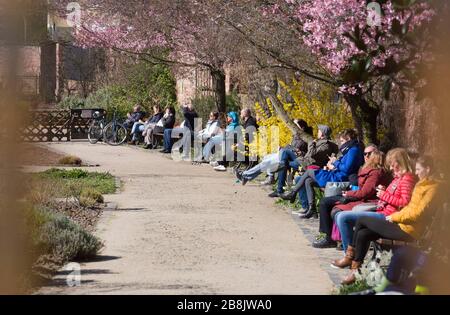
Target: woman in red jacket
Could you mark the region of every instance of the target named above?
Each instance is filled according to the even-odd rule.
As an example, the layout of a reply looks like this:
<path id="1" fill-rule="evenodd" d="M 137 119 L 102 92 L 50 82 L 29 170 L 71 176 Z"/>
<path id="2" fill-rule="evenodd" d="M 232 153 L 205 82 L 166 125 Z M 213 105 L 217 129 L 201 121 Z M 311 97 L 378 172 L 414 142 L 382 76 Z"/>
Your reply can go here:
<path id="1" fill-rule="evenodd" d="M 320 217 L 320 223 L 319 232 L 322 233 L 312 245 L 316 248 L 327 248 L 336 246 L 336 242 L 331 239 L 332 225 L 332 212 L 353 210 L 353 207 L 364 202 L 369 202 L 376 199 L 376 187 L 381 184 L 385 185 L 387 176 L 383 164 L 383 153 L 379 151 L 375 145 L 371 144 L 364 149 L 364 157 L 365 163 L 358 172 L 358 190 L 344 192 L 342 196 L 336 196 L 326 197 L 322 199 L 319 205 Z"/>
<path id="2" fill-rule="evenodd" d="M 394 178 L 388 187 L 378 186 L 377 195 L 379 199 L 376 211 L 356 212 L 358 211 L 346 211 L 338 212 L 335 217 L 335 221 L 339 229 L 342 240 L 342 244 L 347 256 L 347 249 L 353 238 L 353 229 L 358 218 L 365 216 L 380 217 L 384 218 L 399 210 L 409 203 L 415 183 L 415 178 L 413 173 L 410 159 L 405 149 L 397 148 L 388 152 L 386 162 L 393 174 Z M 336 267 L 343 268 L 348 267 L 348 264 L 342 264 L 342 260 L 337 260 L 332 263 Z"/>

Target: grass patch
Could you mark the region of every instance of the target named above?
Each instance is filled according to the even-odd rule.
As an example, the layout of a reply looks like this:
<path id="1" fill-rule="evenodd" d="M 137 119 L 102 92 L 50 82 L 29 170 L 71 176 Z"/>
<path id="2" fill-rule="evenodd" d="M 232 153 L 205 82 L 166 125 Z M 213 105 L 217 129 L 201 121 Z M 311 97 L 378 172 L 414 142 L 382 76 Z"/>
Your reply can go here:
<path id="1" fill-rule="evenodd" d="M 293 204 L 289 202 L 291 201 L 287 200 L 284 200 L 280 198 L 279 197 L 275 203 L 277 203 L 276 204 L 284 207 L 288 207 L 294 209 L 303 209 L 299 201 L 297 199 L 296 202 Z"/>
<path id="2" fill-rule="evenodd" d="M 64 188 L 68 189 L 70 191 L 79 191 L 78 196 L 80 195 L 83 190 L 89 189 L 94 190 L 101 194 L 110 194 L 116 192 L 116 184 L 114 176 L 108 173 L 89 172 L 79 169 L 66 170 L 54 168 L 40 173 L 34 174 L 35 179 L 48 182 L 52 184 L 61 186 L 62 189 L 59 197 L 65 197 Z"/>
<path id="3" fill-rule="evenodd" d="M 62 165 L 67 165 L 80 166 L 82 165 L 82 161 L 79 157 L 71 155 L 67 155 L 69 156 L 65 156 L 60 159 L 59 159 L 58 163 Z"/>
<path id="4" fill-rule="evenodd" d="M 356 282 L 350 285 L 343 285 L 337 288 L 333 293 L 335 295 L 348 295 L 348 294 L 362 291 L 366 290 L 371 289 L 371 288 L 365 280 L 357 280 Z"/>

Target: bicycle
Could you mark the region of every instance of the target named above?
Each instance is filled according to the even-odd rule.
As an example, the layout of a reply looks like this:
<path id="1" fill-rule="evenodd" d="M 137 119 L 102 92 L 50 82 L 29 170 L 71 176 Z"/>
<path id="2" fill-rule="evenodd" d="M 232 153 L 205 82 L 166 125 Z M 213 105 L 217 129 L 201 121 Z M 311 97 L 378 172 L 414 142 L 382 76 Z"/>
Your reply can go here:
<path id="1" fill-rule="evenodd" d="M 116 117 L 116 112 L 114 112 L 112 121 L 110 123 L 106 124 L 105 116 L 100 114 L 97 110 L 93 115 L 93 122 L 92 122 L 88 132 L 88 139 L 91 144 L 95 144 L 99 141 L 102 140 L 110 145 L 115 146 L 120 145 L 126 141 L 128 133 L 126 127 L 119 123 Z"/>

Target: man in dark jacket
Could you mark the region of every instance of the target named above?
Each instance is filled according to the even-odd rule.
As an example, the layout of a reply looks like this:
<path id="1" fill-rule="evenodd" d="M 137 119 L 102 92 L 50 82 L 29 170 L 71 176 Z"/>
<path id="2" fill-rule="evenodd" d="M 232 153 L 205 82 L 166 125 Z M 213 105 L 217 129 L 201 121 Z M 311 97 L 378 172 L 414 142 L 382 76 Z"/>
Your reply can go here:
<path id="1" fill-rule="evenodd" d="M 184 118 L 185 118 L 182 124 L 178 128 L 168 129 L 164 130 L 164 149 L 160 151 L 163 153 L 171 153 L 173 144 L 173 138 L 181 135 L 184 136 L 188 132 L 192 135 L 194 131 L 195 123 L 194 125 L 195 119 L 199 116 L 193 108 L 192 104 L 182 106 L 182 110 Z M 186 140 L 184 144 L 185 148 L 187 144 Z M 191 140 L 190 136 L 185 139 Z"/>
<path id="2" fill-rule="evenodd" d="M 320 168 L 322 168 L 327 165 L 330 156 L 337 154 L 339 150 L 338 145 L 331 141 L 330 140 L 332 129 L 325 125 L 318 125 L 318 139 L 314 140 L 312 136 L 302 130 L 300 131 L 300 135 L 304 141 L 308 141 L 308 152 L 303 156 L 298 156 L 291 150 L 284 150 L 281 157 L 281 164 L 286 166 L 277 173 L 279 173 L 277 190 L 269 195 L 271 197 L 279 197 L 284 191 L 284 187 L 287 175 L 287 171 L 291 168 L 297 170 L 301 168 L 305 169 L 309 166 L 314 165 Z"/>
<path id="3" fill-rule="evenodd" d="M 138 122 L 144 118 L 146 114 L 142 109 L 141 105 L 137 105 L 133 108 L 133 112 L 131 113 L 127 113 L 127 118 L 123 125 L 128 129 L 132 128 L 135 123 Z"/>

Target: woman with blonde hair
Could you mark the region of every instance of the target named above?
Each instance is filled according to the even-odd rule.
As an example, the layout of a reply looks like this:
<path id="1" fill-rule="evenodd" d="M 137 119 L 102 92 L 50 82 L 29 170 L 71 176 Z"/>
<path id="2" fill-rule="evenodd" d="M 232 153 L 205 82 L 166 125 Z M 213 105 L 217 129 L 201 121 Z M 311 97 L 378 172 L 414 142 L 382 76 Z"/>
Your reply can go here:
<path id="1" fill-rule="evenodd" d="M 374 211 L 345 211 L 337 213 L 335 220 L 341 235 L 343 248 L 346 254 L 344 258 L 334 261 L 332 265 L 339 268 L 345 268 L 350 266 L 354 255 L 354 249 L 349 245 L 353 238 L 353 230 L 357 220 L 362 217 L 368 216 L 382 218 L 389 216 L 398 211 L 409 203 L 415 183 L 415 179 L 410 159 L 406 150 L 401 148 L 397 148 L 388 152 L 386 159 L 386 165 L 391 171 L 394 178 L 387 188 L 382 185 L 378 185 L 376 195 L 378 198 L 378 202 Z"/>
<path id="2" fill-rule="evenodd" d="M 352 243 L 355 253 L 351 266 L 351 273 L 343 280 L 342 284 L 350 284 L 354 282 L 356 272 L 361 265 L 369 249 L 370 242 L 383 238 L 408 242 L 412 242 L 421 238 L 436 208 L 435 201 L 438 190 L 439 182 L 433 178 L 434 171 L 432 158 L 428 156 L 422 156 L 417 160 L 416 171 L 419 181 L 416 185 L 412 194 L 411 200 L 406 207 L 383 218 L 371 217 L 363 217 L 358 219 L 356 224 Z"/>
<path id="3" fill-rule="evenodd" d="M 350 191 L 343 192 L 342 196 L 333 196 L 322 198 L 319 204 L 320 218 L 320 223 L 319 232 L 321 233 L 315 242 L 313 242 L 313 247 L 318 248 L 336 247 L 336 242 L 331 238 L 332 230 L 332 218 L 338 211 L 351 211 L 354 207 L 363 203 L 372 202 L 376 202 L 376 190 L 377 186 L 386 184 L 387 180 L 386 171 L 384 165 L 384 154 L 378 150 L 377 146 L 373 144 L 369 144 L 364 151 L 364 159 L 365 163 L 360 169 L 358 173 L 358 189 Z"/>

